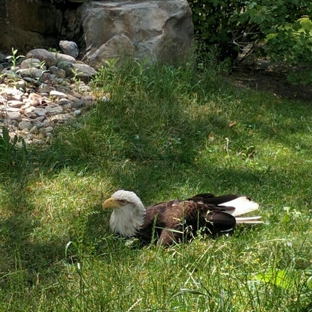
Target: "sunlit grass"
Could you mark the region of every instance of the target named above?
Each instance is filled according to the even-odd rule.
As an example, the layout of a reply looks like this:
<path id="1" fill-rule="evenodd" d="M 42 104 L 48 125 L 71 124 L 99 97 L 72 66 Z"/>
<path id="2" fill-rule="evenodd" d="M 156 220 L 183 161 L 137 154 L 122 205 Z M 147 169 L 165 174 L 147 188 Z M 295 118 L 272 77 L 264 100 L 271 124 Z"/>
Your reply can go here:
<path id="1" fill-rule="evenodd" d="M 0 311 L 255 311 L 310 311 L 312 293 L 306 282 L 312 274 L 311 185 L 311 107 L 306 104 L 277 99 L 272 94 L 236 89 L 218 75 L 217 68 L 197 71 L 190 62 L 178 68 L 156 66 L 150 69 L 131 63 L 118 69 L 109 66 L 96 77 L 93 87 L 100 100 L 95 108 L 72 124 L 56 130 L 51 145 L 39 150 L 29 146 L 26 151 L 14 149 L 14 162 L 6 154 L 0 168 L 1 175 L 0 182 Z M 173 198 L 189 197 L 195 193 L 207 191 L 219 194 L 230 192 L 246 194 L 260 202 L 264 226 L 239 227 L 233 236 L 214 239 L 200 236 L 188 244 L 171 246 L 168 250 L 152 246 L 141 247 L 112 235 L 108 227 L 109 213 L 101 211 L 101 201 L 118 188 L 133 189 L 146 205 Z M 109 94 L 111 101 L 100 101 Z"/>

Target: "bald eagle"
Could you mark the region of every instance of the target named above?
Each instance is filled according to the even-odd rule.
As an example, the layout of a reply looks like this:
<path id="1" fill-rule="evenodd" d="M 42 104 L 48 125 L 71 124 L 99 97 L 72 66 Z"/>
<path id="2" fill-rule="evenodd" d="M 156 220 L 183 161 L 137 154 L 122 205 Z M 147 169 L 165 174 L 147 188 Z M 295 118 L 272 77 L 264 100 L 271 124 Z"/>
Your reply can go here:
<path id="1" fill-rule="evenodd" d="M 240 216 L 258 209 L 259 205 L 246 196 L 230 195 L 215 196 L 209 193 L 198 194 L 185 200 L 173 200 L 156 204 L 152 206 L 145 207 L 139 197 L 133 191 L 118 190 L 108 199 L 103 202 L 102 209 L 114 208 L 110 218 L 110 226 L 112 231 L 126 238 L 133 237 L 138 237 L 142 242 L 149 243 L 156 240 L 158 245 L 168 246 L 175 242 L 179 243 L 197 235 L 198 231 L 213 236 L 224 233 L 232 233 L 237 223 L 246 223 L 253 224 L 262 223 L 260 216 L 250 217 L 242 217 Z"/>

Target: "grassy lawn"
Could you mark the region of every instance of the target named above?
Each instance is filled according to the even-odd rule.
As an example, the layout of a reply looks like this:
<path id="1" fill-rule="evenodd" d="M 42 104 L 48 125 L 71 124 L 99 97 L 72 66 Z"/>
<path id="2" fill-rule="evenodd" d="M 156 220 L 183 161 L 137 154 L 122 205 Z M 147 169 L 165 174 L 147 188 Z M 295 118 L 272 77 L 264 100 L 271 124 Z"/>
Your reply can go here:
<path id="1" fill-rule="evenodd" d="M 312 311 L 312 229 L 311 212 L 312 190 L 312 124 L 311 105 L 277 98 L 272 94 L 236 88 L 228 80 L 220 76 L 218 67 L 208 66 L 198 72 L 190 62 L 178 68 L 156 66 L 146 70 L 134 63 L 126 64 L 116 71 L 112 63 L 101 71 L 93 83 L 94 91 L 100 99 L 96 106 L 76 121 L 56 130 L 51 145 L 44 148 L 24 147 L 1 138 L 0 155 L 0 311 L 238 311 Z M 265 225 L 252 227 L 239 227 L 233 236 L 216 238 L 198 237 L 188 244 L 173 246 L 167 249 L 151 246 L 140 248 L 112 235 L 108 227 L 109 211 L 101 211 L 101 201 L 120 188 L 134 190 L 146 205 L 169 199 L 186 197 L 202 192 L 247 194 L 260 203 Z"/>

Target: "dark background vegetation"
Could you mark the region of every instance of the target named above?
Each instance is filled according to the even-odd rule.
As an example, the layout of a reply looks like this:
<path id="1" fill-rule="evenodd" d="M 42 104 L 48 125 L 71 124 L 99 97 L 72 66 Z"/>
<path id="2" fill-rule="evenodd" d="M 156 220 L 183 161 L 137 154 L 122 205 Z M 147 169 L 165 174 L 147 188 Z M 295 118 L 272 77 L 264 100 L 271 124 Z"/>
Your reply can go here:
<path id="1" fill-rule="evenodd" d="M 246 1 L 238 0 L 234 1 L 220 0 L 195 0 L 189 1 L 193 14 L 193 20 L 197 39 L 206 48 L 213 46 L 218 49 L 220 60 L 229 59 L 232 63 L 237 61 L 239 53 L 250 51 L 260 51 L 269 56 L 282 60 L 287 60 L 307 62 L 311 62 L 312 57 L 310 52 L 312 42 L 310 37 L 309 29 L 305 29 L 299 33 L 295 33 L 303 27 L 300 23 L 301 18 L 310 16 L 312 9 L 312 5 L 311 1 L 295 0 L 272 1 L 268 0 Z M 294 44 L 298 45 L 298 40 L 302 43 L 301 50 L 294 49 Z"/>

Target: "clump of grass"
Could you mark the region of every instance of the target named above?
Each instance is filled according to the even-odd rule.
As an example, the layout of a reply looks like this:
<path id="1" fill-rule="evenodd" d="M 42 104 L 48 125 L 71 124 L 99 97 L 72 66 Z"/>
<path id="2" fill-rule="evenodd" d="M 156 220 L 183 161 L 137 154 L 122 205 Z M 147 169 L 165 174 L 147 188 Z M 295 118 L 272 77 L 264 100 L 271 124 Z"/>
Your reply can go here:
<path id="1" fill-rule="evenodd" d="M 51 145 L 40 150 L 27 146 L 27 167 L 18 173 L 8 166 L 8 173 L 0 177 L 0 306 L 2 310 L 19 311 L 133 311 L 137 310 L 154 311 L 309 311 L 311 294 L 309 279 L 312 274 L 311 267 L 311 169 L 310 152 L 311 148 L 310 107 L 304 104 L 280 100 L 269 94 L 235 89 L 218 74 L 218 69 L 201 67 L 200 71 L 192 61 L 177 67 L 155 65 L 148 68 L 133 61 L 116 68 L 113 63 L 101 70 L 94 81 L 94 91 L 100 99 L 96 107 L 79 119 L 56 131 Z M 189 197 L 195 193 L 207 191 L 218 194 L 230 192 L 245 193 L 260 202 L 265 225 L 251 228 L 239 227 L 233 236 L 214 239 L 199 236 L 190 243 L 173 246 L 165 250 L 152 245 L 141 248 L 111 234 L 108 224 L 109 212 L 101 212 L 101 201 L 118 188 L 134 189 L 146 205 L 173 198 Z"/>

